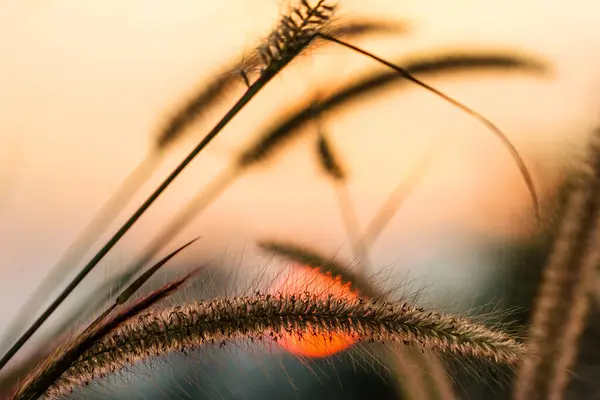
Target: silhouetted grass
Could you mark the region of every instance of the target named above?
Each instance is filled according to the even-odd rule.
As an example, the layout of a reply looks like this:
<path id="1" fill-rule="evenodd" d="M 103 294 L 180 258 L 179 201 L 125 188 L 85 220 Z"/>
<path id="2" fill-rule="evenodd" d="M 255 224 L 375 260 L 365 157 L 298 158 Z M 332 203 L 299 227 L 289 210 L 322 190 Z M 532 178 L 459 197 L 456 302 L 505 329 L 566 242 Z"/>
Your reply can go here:
<path id="1" fill-rule="evenodd" d="M 360 294 L 354 301 L 331 294 L 326 298 L 314 293 L 268 295 L 260 293 L 239 297 L 221 297 L 164 308 L 156 303 L 180 288 L 191 277 L 187 275 L 130 304 L 129 298 L 168 260 L 188 245 L 184 245 L 139 276 L 100 316 L 75 338 L 63 343 L 18 383 L 13 399 L 34 399 L 45 393 L 51 397 L 62 395 L 136 362 L 203 345 L 247 338 L 276 341 L 290 334 L 306 339 L 313 335 L 349 337 L 352 342 L 396 343 L 381 357 L 398 376 L 405 397 L 454 399 L 447 371 L 433 352 L 451 354 L 459 359 L 485 359 L 497 364 L 517 364 L 526 356 L 515 393 L 516 400 L 544 392 L 549 398 L 560 399 L 568 382 L 567 371 L 575 360 L 578 339 L 585 322 L 590 282 L 597 282 L 597 276 L 590 272 L 597 263 L 596 236 L 586 237 L 596 228 L 596 176 L 580 184 L 581 194 L 567 206 L 566 231 L 557 241 L 559 265 L 570 265 L 578 270 L 559 274 L 565 287 L 540 293 L 538 310 L 550 310 L 553 321 L 535 315 L 530 346 L 522 343 L 514 332 L 504 332 L 469 319 L 426 310 L 411 302 L 394 301 L 367 280 L 368 249 L 425 173 L 432 154 L 428 154 L 412 176 L 397 186 L 364 233 L 360 231 L 349 194 L 345 189 L 349 176 L 342 157 L 328 139 L 322 118 L 357 100 L 401 82 L 414 82 L 474 117 L 500 138 L 515 160 L 532 198 L 536 216 L 539 212 L 537 195 L 526 165 L 506 135 L 485 117 L 412 75 L 483 71 L 492 69 L 541 75 L 548 70 L 543 62 L 522 55 L 492 53 L 439 55 L 395 64 L 346 41 L 360 35 L 403 31 L 405 25 L 367 21 L 336 25 L 333 18 L 337 2 L 300 0 L 256 49 L 192 96 L 163 126 L 147 159 L 128 177 L 116 194 L 60 261 L 57 270 L 73 269 L 115 215 L 151 173 L 164 153 L 222 96 L 243 79 L 248 89 L 207 135 L 96 254 L 50 306 L 21 337 L 0 361 L 0 370 L 84 278 L 119 241 L 178 176 L 228 124 L 277 74 L 320 41 L 340 45 L 389 67 L 391 72 L 371 74 L 318 101 L 301 102 L 293 114 L 276 116 L 274 125 L 241 152 L 227 170 L 199 193 L 152 242 L 126 274 L 135 276 L 193 216 L 211 203 L 229 184 L 253 167 L 263 164 L 303 132 L 306 124 L 315 123 L 315 148 L 322 170 L 335 186 L 355 257 L 367 265 L 362 271 L 352 272 L 347 267 L 287 243 L 263 242 L 261 247 L 342 280 Z M 562 335 L 560 340 L 549 340 L 551 332 Z M 26 308 L 40 302 L 33 298 Z M 552 262 L 545 272 L 551 277 Z M 407 359 L 416 364 L 406 369 Z"/>

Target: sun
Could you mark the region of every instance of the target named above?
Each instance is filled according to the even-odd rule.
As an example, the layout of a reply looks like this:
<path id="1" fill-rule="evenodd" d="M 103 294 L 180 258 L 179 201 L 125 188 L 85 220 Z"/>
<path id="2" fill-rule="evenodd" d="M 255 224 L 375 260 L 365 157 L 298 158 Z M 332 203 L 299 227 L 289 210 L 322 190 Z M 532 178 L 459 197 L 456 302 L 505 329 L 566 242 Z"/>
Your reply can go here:
<path id="1" fill-rule="evenodd" d="M 329 274 L 321 273 L 317 268 L 296 264 L 292 268 L 291 273 L 281 277 L 273 286 L 274 292 L 286 295 L 300 295 L 308 292 L 321 298 L 325 299 L 331 294 L 339 298 L 345 298 L 349 300 L 354 300 L 358 298 L 358 294 L 352 290 L 349 283 L 343 283 L 339 277 L 333 277 Z M 327 332 L 316 330 L 300 336 L 300 335 L 286 332 L 282 332 L 276 342 L 287 351 L 297 355 L 314 358 L 326 357 L 349 348 L 356 340 L 345 332 Z"/>

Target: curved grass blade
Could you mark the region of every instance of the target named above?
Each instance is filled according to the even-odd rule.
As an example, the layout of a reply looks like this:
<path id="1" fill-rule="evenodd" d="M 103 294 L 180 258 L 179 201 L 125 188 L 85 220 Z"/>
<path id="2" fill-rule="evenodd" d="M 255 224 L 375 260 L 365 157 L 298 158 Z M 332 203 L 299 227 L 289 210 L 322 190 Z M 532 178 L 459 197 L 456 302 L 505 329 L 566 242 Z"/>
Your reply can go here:
<path id="1" fill-rule="evenodd" d="M 515 161 L 518 167 L 530 193 L 536 217 L 539 222 L 539 204 L 533 180 L 525 163 L 512 143 L 504 133 L 494 124 L 482 115 L 451 97 L 427 84 L 417 79 L 404 69 L 367 51 L 346 42 L 320 32 L 319 36 L 326 40 L 333 42 L 357 52 L 393 69 L 405 78 L 447 101 L 465 112 L 480 122 L 498 137 L 508 150 Z"/>
<path id="2" fill-rule="evenodd" d="M 30 372 L 15 390 L 11 398 L 16 400 L 27 399 L 36 399 L 44 393 L 69 367 L 84 351 L 104 336 L 175 292 L 186 282 L 198 273 L 199 268 L 174 281 L 167 284 L 125 307 L 109 319 L 110 314 L 119 306 L 124 304 L 147 280 L 151 274 L 146 273 L 137 279 L 118 296 L 115 302 L 93 321 L 74 339 L 60 346 Z M 169 254 L 148 270 L 154 272 L 198 239 L 194 239 Z"/>
<path id="3" fill-rule="evenodd" d="M 118 297 L 115 304 L 120 305 L 125 303 L 143 284 L 163 266 L 171 259 L 183 250 L 188 247 L 199 239 L 201 237 L 198 237 L 188 242 L 167 256 L 150 268 L 143 274 L 130 284 Z"/>
<path id="4" fill-rule="evenodd" d="M 391 83 L 405 83 L 410 82 L 395 71 L 377 73 L 361 79 L 314 105 L 311 103 L 298 111 L 288 116 L 256 140 L 240 155 L 238 163 L 242 168 L 262 162 L 275 155 L 277 151 L 286 143 L 299 136 L 302 132 L 301 128 L 322 114 L 333 112 L 349 103 L 388 88 Z M 461 54 L 451 53 L 450 54 L 425 57 L 412 61 L 399 60 L 398 64 L 406 64 L 405 70 L 411 74 L 430 74 L 472 72 L 498 69 L 503 71 L 528 72 L 541 76 L 549 71 L 545 63 L 534 58 L 508 54 L 488 53 Z"/>

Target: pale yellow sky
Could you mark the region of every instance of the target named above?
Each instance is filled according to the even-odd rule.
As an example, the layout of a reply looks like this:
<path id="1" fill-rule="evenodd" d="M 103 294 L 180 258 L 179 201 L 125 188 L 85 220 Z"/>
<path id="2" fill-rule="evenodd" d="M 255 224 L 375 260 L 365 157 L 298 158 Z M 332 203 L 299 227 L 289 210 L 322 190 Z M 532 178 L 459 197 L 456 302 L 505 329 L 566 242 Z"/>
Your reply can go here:
<path id="1" fill-rule="evenodd" d="M 0 305 L 0 327 L 14 317 L 18 307 L 96 211 L 149 150 L 155 130 L 182 97 L 255 44 L 276 21 L 281 0 L 123 0 L 0 0 L 0 186 L 5 202 L 0 198 Z M 502 128 L 521 151 L 541 192 L 547 191 L 579 153 L 600 108 L 597 93 L 600 86 L 600 3 L 593 0 L 422 1 L 355 0 L 341 2 L 340 14 L 346 18 L 369 17 L 410 21 L 411 34 L 361 41 L 362 46 L 389 58 L 454 49 L 505 49 L 537 55 L 551 62 L 554 75 L 544 78 L 493 73 L 427 80 L 482 113 Z M 513 161 L 497 139 L 458 110 L 418 88 L 390 91 L 325 122 L 336 145 L 347 161 L 352 175 L 351 192 L 363 227 L 433 139 L 451 136 L 451 142 L 427 179 L 372 248 L 372 261 L 379 266 L 417 257 L 424 245 L 446 241 L 448 232 L 472 231 L 498 237 L 514 235 L 532 226 L 530 200 Z M 246 248 L 245 264 L 257 263 L 251 250 L 257 240 L 269 237 L 292 239 L 327 251 L 349 253 L 332 186 L 318 175 L 308 139 L 292 145 L 285 157 L 242 178 L 175 240 L 179 242 L 203 234 L 198 250 L 217 258 L 226 251 L 237 255 Z M 325 45 L 285 72 L 214 141 L 91 277 L 92 283 L 130 260 L 170 216 L 275 117 L 274 110 L 286 110 L 323 83 L 343 84 L 343 79 L 379 66 L 343 49 Z M 202 123 L 169 157 L 130 206 L 138 205 L 210 126 Z"/>

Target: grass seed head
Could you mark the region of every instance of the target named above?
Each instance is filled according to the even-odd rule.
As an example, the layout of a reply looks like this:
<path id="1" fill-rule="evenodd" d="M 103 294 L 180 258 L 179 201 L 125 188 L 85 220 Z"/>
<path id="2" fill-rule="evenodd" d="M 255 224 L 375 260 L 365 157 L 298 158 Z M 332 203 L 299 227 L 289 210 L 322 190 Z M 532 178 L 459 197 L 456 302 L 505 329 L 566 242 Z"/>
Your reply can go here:
<path id="1" fill-rule="evenodd" d="M 339 297 L 332 294 L 326 297 L 309 293 L 287 295 L 257 294 L 253 296 L 214 299 L 148 312 L 125 324 L 93 345 L 74 362 L 71 367 L 45 394 L 51 398 L 70 393 L 74 389 L 127 366 L 151 358 L 208 344 L 215 344 L 247 338 L 257 341 L 277 341 L 284 335 L 294 335 L 301 339 L 309 339 L 317 334 L 334 341 L 345 336 L 356 342 L 398 342 L 422 348 L 501 363 L 513 364 L 521 360 L 526 347 L 506 334 L 473 323 L 466 319 L 428 311 L 404 303 Z"/>

